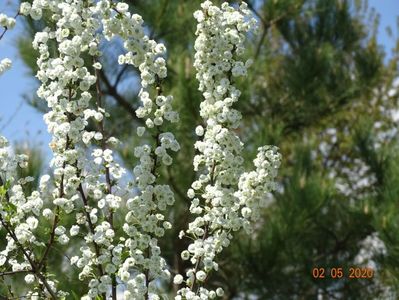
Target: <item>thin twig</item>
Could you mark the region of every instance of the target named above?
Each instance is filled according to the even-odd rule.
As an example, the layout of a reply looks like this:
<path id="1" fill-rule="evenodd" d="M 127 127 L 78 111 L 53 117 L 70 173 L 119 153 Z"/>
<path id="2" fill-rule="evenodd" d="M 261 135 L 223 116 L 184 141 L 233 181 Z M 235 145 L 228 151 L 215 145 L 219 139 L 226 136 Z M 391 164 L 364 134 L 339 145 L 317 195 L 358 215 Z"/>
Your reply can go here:
<path id="1" fill-rule="evenodd" d="M 100 77 L 99 70 L 97 69 L 95 70 L 96 80 L 96 96 L 97 108 L 98 110 L 103 109 L 102 102 L 102 97 L 103 93 L 101 89 L 100 81 Z M 107 194 L 112 194 L 112 181 L 109 167 L 105 164 L 105 173 L 107 189 Z M 102 135 L 101 145 L 102 151 L 106 150 L 105 130 L 104 121 L 103 117 L 99 123 L 99 128 Z M 112 299 L 115 300 L 117 299 L 117 285 L 115 273 L 111 275 L 112 281 Z M 112 209 L 109 209 L 108 221 L 113 231 L 115 231 L 113 219 L 113 213 Z M 98 62 L 95 58 L 93 62 Z M 112 256 L 112 250 L 111 252 L 111 258 Z"/>
<path id="2" fill-rule="evenodd" d="M 142 122 L 142 120 L 137 117 L 134 109 L 132 105 L 123 97 L 117 92 L 116 86 L 112 85 L 111 83 L 102 69 L 98 71 L 99 76 L 104 83 L 107 89 L 107 90 L 103 93 L 113 97 L 119 105 L 125 109 L 135 121 L 139 121 Z"/>
<path id="3" fill-rule="evenodd" d="M 160 142 L 159 138 L 160 134 L 159 128 L 157 126 L 157 133 L 155 137 L 156 144 L 154 149 L 152 152 L 152 156 L 154 163 L 151 172 L 155 177 L 156 172 L 156 168 L 158 163 L 158 157 L 155 152 L 155 149 L 160 146 Z M 145 272 L 145 278 L 146 288 L 145 299 L 149 299 L 148 289 L 150 281 L 149 274 L 149 270 L 148 268 Z M 160 96 L 164 93 L 163 92 L 161 84 L 161 80 L 157 75 L 156 79 L 157 83 L 156 87 L 157 95 Z M 148 247 L 146 255 L 149 259 L 150 253 L 150 247 Z M 152 199 L 155 200 L 154 198 L 155 196 L 155 192 L 152 196 Z M 150 233 L 151 239 L 152 237 Z"/>
<path id="4" fill-rule="evenodd" d="M 55 236 L 56 238 L 55 232 L 57 227 L 60 220 L 59 216 L 60 212 L 60 209 L 57 205 L 54 218 L 52 226 L 49 240 L 47 244 L 45 252 L 42 257 L 38 266 L 39 270 L 41 270 L 45 265 L 46 260 L 50 252 L 52 246 L 55 241 Z M 65 177 L 64 172 L 61 176 L 59 188 L 58 195 L 59 198 L 63 198 L 65 194 L 64 189 L 64 183 Z M 69 134 L 66 135 L 65 150 L 68 150 L 70 146 L 70 139 L 68 135 Z M 68 101 L 71 102 L 72 98 L 72 89 L 71 85 L 68 89 Z M 64 162 L 63 165 L 63 169 L 65 170 L 66 166 L 66 162 Z M 68 116 L 68 121 L 71 121 L 69 117 Z"/>
<path id="5" fill-rule="evenodd" d="M 195 286 L 196 282 L 196 278 L 195 274 L 196 274 L 201 263 L 203 258 L 203 256 L 202 256 L 200 257 L 199 257 L 196 263 L 194 270 L 194 278 L 192 283 L 190 287 L 190 290 L 193 290 Z M 210 184 L 213 185 L 214 185 L 216 176 L 215 175 L 216 167 L 216 163 L 214 160 L 213 163 L 210 173 Z M 206 224 L 204 230 L 204 234 L 203 236 L 202 241 L 203 243 L 208 236 L 209 231 L 209 227 L 208 224 Z M 199 291 L 200 285 L 199 284 L 197 290 L 196 294 Z"/>
<path id="6" fill-rule="evenodd" d="M 113 85 L 113 86 L 116 90 L 119 83 L 122 78 L 123 75 L 128 68 L 129 65 L 127 64 L 125 64 L 122 69 L 117 76 Z"/>
<path id="7" fill-rule="evenodd" d="M 259 18 L 262 23 L 266 26 L 267 22 L 263 17 L 255 8 L 248 0 L 247 4 L 249 9 L 252 10 L 253 13 Z"/>
<path id="8" fill-rule="evenodd" d="M 5 276 L 9 276 L 21 273 L 30 273 L 34 271 L 31 270 L 19 270 L 15 271 L 8 271 L 0 273 L 0 277 Z"/>
<path id="9" fill-rule="evenodd" d="M 4 29 L 2 33 L 0 35 L 0 40 L 1 40 L 9 29 L 8 27 L 4 27 Z M 19 10 L 14 17 L 15 20 L 20 14 Z"/>
<path id="10" fill-rule="evenodd" d="M 84 192 L 82 184 L 80 184 L 78 188 L 78 190 L 80 194 L 84 205 L 84 209 L 86 214 L 86 218 L 89 226 L 88 226 L 91 233 L 93 236 L 95 233 L 95 229 L 94 225 L 91 220 L 90 215 L 86 210 L 87 207 L 89 206 L 87 198 Z M 95 250 L 97 258 L 100 256 L 100 253 L 98 244 L 93 240 L 93 243 Z M 104 275 L 104 273 L 101 264 L 98 264 L 98 267 L 100 276 Z"/>

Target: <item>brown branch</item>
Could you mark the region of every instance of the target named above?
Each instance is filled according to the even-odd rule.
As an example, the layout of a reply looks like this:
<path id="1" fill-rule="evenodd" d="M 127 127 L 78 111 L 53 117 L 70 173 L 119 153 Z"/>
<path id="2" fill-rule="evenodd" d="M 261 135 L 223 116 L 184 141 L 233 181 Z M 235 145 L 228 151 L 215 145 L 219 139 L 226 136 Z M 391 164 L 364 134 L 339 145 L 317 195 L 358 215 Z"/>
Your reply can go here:
<path id="1" fill-rule="evenodd" d="M 172 187 L 175 191 L 183 200 L 187 200 L 187 198 L 185 194 L 178 186 L 175 181 L 173 176 L 171 174 L 169 168 L 167 168 L 168 180 L 170 183 Z"/>
<path id="2" fill-rule="evenodd" d="M 38 266 L 39 269 L 43 268 L 45 264 L 47 258 L 50 252 L 50 250 L 55 240 L 55 231 L 59 221 L 59 216 L 60 210 L 59 206 L 57 206 L 53 222 L 49 240 L 47 244 L 45 252 L 42 257 Z M 59 190 L 59 198 L 62 198 L 64 195 L 64 174 L 62 174 L 61 179 Z M 65 169 L 66 165 L 65 161 L 63 164 L 63 169 Z M 65 148 L 68 148 L 68 144 L 69 140 L 67 135 L 67 147 Z"/>
<path id="3" fill-rule="evenodd" d="M 107 89 L 104 93 L 114 98 L 119 105 L 126 110 L 135 121 L 140 121 L 138 122 L 142 123 L 142 120 L 137 117 L 136 114 L 135 110 L 131 104 L 123 97 L 117 92 L 117 90 L 116 86 L 112 85 L 111 83 L 102 69 L 98 71 L 99 76 L 104 83 Z"/>
<path id="4" fill-rule="evenodd" d="M 87 208 L 89 206 L 87 198 L 84 192 L 82 184 L 80 184 L 78 188 L 78 190 L 80 194 L 84 205 L 84 209 L 86 214 L 87 221 L 89 226 L 88 226 L 91 233 L 93 236 L 95 233 L 95 229 L 94 225 L 91 220 L 90 215 L 86 210 L 86 206 Z M 100 256 L 100 252 L 98 244 L 93 240 L 93 244 L 95 249 L 96 256 L 98 257 Z M 104 273 L 101 264 L 98 264 L 98 267 L 100 276 L 104 275 Z"/>
<path id="5" fill-rule="evenodd" d="M 129 65 L 125 64 L 122 69 L 117 76 L 113 85 L 114 88 L 116 89 L 123 75 L 127 69 Z"/>
<path id="6" fill-rule="evenodd" d="M 248 1 L 247 4 L 249 9 L 259 18 L 262 23 L 266 26 L 267 22 L 260 13 L 256 10 L 252 4 Z"/>
<path id="7" fill-rule="evenodd" d="M 259 18 L 263 26 L 262 27 L 262 34 L 260 39 L 257 45 L 255 53 L 255 60 L 259 56 L 262 45 L 267 35 L 268 31 L 269 27 L 270 28 L 290 13 L 290 10 L 287 11 L 269 21 L 264 18 L 254 7 L 251 3 L 246 3 L 248 4 L 248 8 Z M 294 8 L 298 7 L 295 4 Z"/>
<path id="8" fill-rule="evenodd" d="M 264 26 L 263 29 L 262 34 L 257 46 L 254 58 L 255 58 L 255 60 L 259 57 L 260 51 L 262 47 L 264 40 L 266 37 L 268 31 L 268 27 L 266 26 Z"/>
<path id="9" fill-rule="evenodd" d="M 197 261 L 195 266 L 193 274 L 194 274 L 194 278 L 192 283 L 190 287 L 190 290 L 193 290 L 195 286 L 196 282 L 196 274 L 202 261 L 203 257 L 204 256 L 200 256 Z M 202 241 L 204 242 L 208 235 L 208 225 L 206 225 L 204 235 Z M 197 290 L 196 294 L 201 286 L 199 284 Z"/>
<path id="10" fill-rule="evenodd" d="M 257 47 L 254 58 L 256 59 L 259 57 L 261 48 L 264 41 L 268 32 L 268 29 L 272 27 L 274 25 L 279 21 L 285 17 L 288 13 L 289 12 L 285 12 L 285 13 L 273 19 L 266 23 L 264 23 L 262 34 L 257 46 Z"/>
<path id="11" fill-rule="evenodd" d="M 39 268 L 36 264 L 31 258 L 27 251 L 25 250 L 23 246 L 19 241 L 12 229 L 8 226 L 7 222 L 2 218 L 1 213 L 0 215 L 0 221 L 3 226 L 14 241 L 17 246 L 22 253 L 28 261 L 31 266 L 32 270 L 30 271 L 32 272 L 40 279 L 53 299 L 57 299 L 57 296 L 48 283 L 45 277 L 45 276 L 40 273 L 42 268 L 41 264 Z M 9 201 L 9 195 L 7 191 L 6 194 L 7 201 Z M 3 185 L 3 181 L 1 177 L 0 178 L 0 184 Z"/>
<path id="12" fill-rule="evenodd" d="M 92 224 L 91 218 L 89 212 L 86 211 L 86 208 L 90 206 L 89 205 L 88 200 L 84 192 L 83 188 L 82 183 L 80 183 L 78 189 L 79 192 L 84 205 L 84 209 L 90 233 L 94 236 L 95 232 L 95 228 L 93 222 Z M 95 253 L 97 258 L 101 256 L 99 245 L 93 240 L 92 242 L 94 247 Z M 99 263 L 97 264 L 99 275 L 101 276 L 105 275 L 101 264 Z M 103 299 L 105 300 L 106 298 L 106 294 L 103 294 Z"/>
<path id="13" fill-rule="evenodd" d="M 31 270 L 19 270 L 15 271 L 8 271 L 0 273 L 0 277 L 5 276 L 9 276 L 21 273 L 30 273 L 34 271 Z"/>

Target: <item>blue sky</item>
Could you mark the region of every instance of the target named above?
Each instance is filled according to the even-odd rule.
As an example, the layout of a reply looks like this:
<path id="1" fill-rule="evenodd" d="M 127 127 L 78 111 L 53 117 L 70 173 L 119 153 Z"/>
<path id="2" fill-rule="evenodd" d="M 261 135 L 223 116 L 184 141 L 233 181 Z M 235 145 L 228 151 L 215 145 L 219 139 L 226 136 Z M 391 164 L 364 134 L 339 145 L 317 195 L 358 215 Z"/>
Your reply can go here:
<path id="1" fill-rule="evenodd" d="M 28 70 L 24 65 L 19 57 L 15 46 L 17 40 L 17 36 L 23 32 L 23 25 L 17 22 L 17 26 L 12 30 L 7 32 L 3 39 L 0 42 L 0 59 L 6 57 L 10 58 L 13 62 L 12 68 L 0 77 L 0 134 L 4 136 L 11 141 L 15 142 L 29 139 L 32 142 L 45 143 L 46 149 L 49 139 L 49 137 L 41 114 L 28 105 L 22 95 L 34 92 L 35 80 L 28 74 Z M 10 16 L 15 15 L 16 9 L 10 5 L 11 1 L 0 0 L 0 12 L 4 12 Z"/>
<path id="2" fill-rule="evenodd" d="M 15 46 L 17 36 L 23 32 L 23 27 L 20 23 L 15 29 L 7 33 L 5 37 L 0 42 L 0 59 L 7 57 L 13 59 L 13 68 L 0 77 L 0 134 L 6 136 L 10 141 L 15 142 L 27 140 L 34 143 L 41 144 L 46 152 L 48 143 L 50 139 L 48 134 L 41 114 L 27 104 L 22 95 L 33 92 L 35 85 L 35 81 L 28 75 L 28 71 L 19 58 Z M 369 0 L 369 5 L 375 8 L 381 16 L 379 42 L 386 48 L 386 52 L 390 54 L 390 50 L 394 45 L 394 40 L 388 37 L 385 28 L 390 25 L 394 31 L 394 37 L 399 34 L 396 29 L 396 20 L 399 13 L 399 0 Z M 4 12 L 10 15 L 14 15 L 16 10 L 11 6 L 12 1 L 0 0 L 0 12 Z"/>

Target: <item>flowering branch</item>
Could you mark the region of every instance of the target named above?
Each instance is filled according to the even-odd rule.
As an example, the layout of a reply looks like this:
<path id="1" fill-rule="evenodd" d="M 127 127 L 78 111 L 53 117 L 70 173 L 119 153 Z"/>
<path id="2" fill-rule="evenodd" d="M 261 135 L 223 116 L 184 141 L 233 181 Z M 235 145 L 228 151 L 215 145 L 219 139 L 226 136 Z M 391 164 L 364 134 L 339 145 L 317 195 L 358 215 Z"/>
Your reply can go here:
<path id="1" fill-rule="evenodd" d="M 96 81 L 96 93 L 97 97 L 96 102 L 98 112 L 99 111 L 105 111 L 102 104 L 102 99 L 103 93 L 101 89 L 100 82 L 100 77 L 99 73 L 100 65 L 96 58 L 94 60 L 95 69 Z M 108 195 L 112 194 L 112 183 L 109 165 L 105 165 L 106 192 Z M 106 151 L 105 133 L 104 122 L 104 117 L 99 122 L 99 132 L 102 134 L 103 138 L 101 141 L 101 148 L 103 152 Z M 112 299 L 117 299 L 117 292 L 116 290 L 117 286 L 116 275 L 111 273 L 112 287 L 111 286 L 112 293 Z M 113 219 L 113 209 L 110 209 L 108 215 L 108 221 L 110 225 L 111 229 L 115 231 Z M 112 258 L 112 251 L 111 253 L 110 253 Z"/>
<path id="2" fill-rule="evenodd" d="M 8 17 L 4 14 L 0 14 L 0 27 L 2 27 L 4 28 L 1 34 L 0 35 L 0 40 L 3 38 L 7 31 L 14 28 L 16 23 L 16 20 L 20 13 L 18 11 L 15 16 L 12 18 L 13 17 Z"/>
<path id="3" fill-rule="evenodd" d="M 13 18 L 1 13 L 0 16 L 0 27 L 3 27 L 3 31 L 0 35 L 0 39 L 1 41 L 7 31 L 14 28 L 16 23 L 16 19 L 19 15 L 19 11 L 15 16 L 14 18 Z M 0 61 L 0 75 L 1 75 L 6 71 L 10 69 L 12 63 L 10 59 L 6 58 L 5 58 Z"/>
<path id="4" fill-rule="evenodd" d="M 129 13 L 129 6 L 123 2 L 80 0 L 33 0 L 32 4 L 21 3 L 20 14 L 39 20 L 49 13 L 54 23 L 35 35 L 33 46 L 39 53 L 37 78 L 42 82 L 37 94 L 48 104 L 49 111 L 44 117 L 52 138 L 50 146 L 53 152 L 51 163 L 54 174 L 41 176 L 39 190 L 26 197 L 22 187 L 29 179 L 14 180 L 17 165 L 26 165 L 26 157 L 18 156 L 12 159 L 6 150 L 6 142 L 0 137 L 0 171 L 9 176 L 1 183 L 0 219 L 2 226 L 7 232 L 7 248 L 0 253 L 0 266 L 7 264 L 12 265 L 12 271 L 4 271 L 0 276 L 26 272 L 25 283 L 38 285 L 45 295 L 54 299 L 67 297 L 68 293 L 57 289 L 57 282 L 48 279 L 46 261 L 58 244 L 67 245 L 72 238 L 77 239 L 82 226 L 88 233 L 78 242 L 83 242 L 79 254 L 67 259 L 80 270 L 79 279 L 87 284 L 87 293 L 82 299 L 117 299 L 117 284 L 124 286 L 123 299 L 159 299 L 167 296 L 159 290 L 159 282 L 170 280 L 170 271 L 159 247 L 159 240 L 172 225 L 166 220 L 165 211 L 176 201 L 171 188 L 161 177 L 161 168 L 169 168 L 173 161 L 171 153 L 179 151 L 180 146 L 172 132 L 164 130 L 165 123 L 178 123 L 179 115 L 172 107 L 173 97 L 164 93 L 162 84 L 167 75 L 165 46 L 153 40 L 147 34 L 141 16 Z M 176 299 L 208 299 L 223 295 L 223 289 L 207 290 L 204 286 L 212 271 L 218 269 L 217 257 L 233 238 L 232 232 L 243 229 L 251 233 L 251 223 L 259 218 L 259 207 L 265 204 L 267 194 L 274 189 L 274 181 L 281 158 L 274 146 L 260 147 L 254 163 L 255 171 L 244 171 L 243 144 L 235 131 L 240 124 L 241 114 L 232 107 L 240 96 L 240 91 L 234 86 L 233 78 L 245 76 L 251 61 L 241 61 L 246 35 L 256 24 L 244 2 L 236 9 L 225 3 L 219 8 L 206 0 L 194 15 L 198 22 L 195 61 L 200 90 L 205 98 L 201 105 L 200 114 L 205 122 L 194 131 L 201 139 L 194 144 L 199 154 L 194 157 L 194 169 L 199 175 L 186 194 L 191 201 L 190 212 L 194 219 L 180 235 L 194 240 L 181 255 L 183 260 L 190 260 L 192 265 L 185 275 L 178 274 L 173 278 L 176 285 L 186 284 L 177 291 Z M 130 181 L 126 170 L 118 164 L 113 150 L 119 143 L 117 138 L 110 136 L 105 127 L 108 114 L 104 105 L 106 94 L 113 97 L 140 123 L 136 134 L 144 142 L 133 150 L 138 162 L 133 170 L 134 181 Z M 119 56 L 118 61 L 123 66 L 113 85 L 105 74 L 101 61 L 101 45 L 116 37 L 123 41 L 125 54 Z M 135 110 L 116 90 L 116 86 L 130 64 L 139 70 L 141 89 L 138 96 L 142 105 Z M 39 215 L 49 222 L 50 230 L 46 244 L 35 238 Z M 77 223 L 68 228 L 62 217 L 73 213 Z M 0 26 L 11 27 L 13 20 L 0 15 Z M 182 198 L 186 198 L 170 177 L 170 184 Z M 42 297 L 33 289 L 28 295 L 34 297 Z M 24 257 L 24 261 L 17 263 L 18 253 Z M 57 50 L 50 53 L 50 46 L 57 44 Z M 87 57 L 92 61 L 92 66 L 86 67 Z M 8 64 L 0 64 L 0 74 Z M 40 259 L 35 258 L 36 252 L 43 253 Z M 50 178 L 54 178 L 54 185 L 49 184 Z M 119 215 L 124 223 L 118 224 Z"/>
<path id="5" fill-rule="evenodd" d="M 147 130 L 155 138 L 155 146 L 145 145 L 134 148 L 135 156 L 140 159 L 140 163 L 135 167 L 134 172 L 136 180 L 135 186 L 140 190 L 139 195 L 127 200 L 127 207 L 129 211 L 125 218 L 123 229 L 127 236 L 125 244 L 129 250 L 129 257 L 123 261 L 119 268 L 118 273 L 122 282 L 126 283 L 127 288 L 124 294 L 125 299 L 150 299 L 157 294 L 156 283 L 158 279 L 168 279 L 169 275 L 164 259 L 160 255 L 157 239 L 164 235 L 164 230 L 170 228 L 170 223 L 165 221 L 161 212 L 165 210 L 167 205 L 173 205 L 174 197 L 168 185 L 157 185 L 157 170 L 159 163 L 169 166 L 173 160 L 166 150 L 179 151 L 179 146 L 172 133 L 162 131 L 161 127 L 165 121 L 175 122 L 179 119 L 177 113 L 173 111 L 171 106 L 172 96 L 163 96 L 161 82 L 166 76 L 166 70 L 164 57 L 166 49 L 164 45 L 156 43 L 145 35 L 141 17 L 137 15 L 130 15 L 127 4 L 119 3 L 108 6 L 109 11 L 102 15 L 103 25 L 105 37 L 109 39 L 116 35 L 123 39 L 127 53 L 119 57 L 119 64 L 132 65 L 140 69 L 142 89 L 139 94 L 143 106 L 138 108 L 135 113 L 139 119 L 144 119 L 144 127 L 138 127 L 137 133 L 141 138 Z M 137 271 L 132 279 L 129 270 L 133 267 Z M 150 87 L 154 87 L 155 101 L 151 99 L 151 91 Z"/>
<path id="6" fill-rule="evenodd" d="M 242 154 L 243 144 L 235 132 L 240 123 L 241 114 L 232 107 L 242 93 L 233 85 L 233 78 L 245 76 L 252 61 L 243 62 L 239 59 L 245 49 L 244 44 L 247 33 L 255 26 L 256 22 L 243 1 L 237 10 L 225 2 L 220 8 L 213 5 L 211 1 L 205 1 L 201 4 L 202 10 L 195 12 L 194 16 L 198 22 L 196 34 L 197 38 L 194 47 L 196 51 L 194 64 L 199 82 L 199 88 L 205 99 L 201 104 L 200 113 L 207 127 L 198 126 L 195 133 L 204 139 L 197 141 L 194 147 L 200 152 L 194 159 L 194 170 L 200 172 L 198 180 L 194 181 L 187 194 L 192 201 L 190 212 L 198 216 L 189 225 L 187 230 L 179 235 L 189 237 L 194 241 L 181 254 L 182 260 L 190 260 L 194 267 L 187 270 L 186 281 L 181 273 L 175 276 L 174 283 L 180 285 L 184 281 L 186 286 L 179 290 L 176 299 L 205 299 L 223 296 L 223 290 L 219 287 L 215 291 L 206 289 L 204 285 L 211 271 L 220 268 L 215 260 L 218 254 L 229 245 L 232 238 L 232 232 L 243 228 L 250 233 L 250 222 L 256 219 L 259 214 L 256 209 L 264 203 L 267 195 L 274 187 L 273 181 L 280 163 L 280 156 L 275 147 L 261 147 L 255 161 L 256 171 L 244 172 Z"/>
<path id="7" fill-rule="evenodd" d="M 12 219 L 13 210 L 9 209 L 9 213 L 3 212 L 0 216 L 0 222 L 2 226 L 6 231 L 16 246 L 16 247 L 21 253 L 29 264 L 31 268 L 31 270 L 35 275 L 42 282 L 46 289 L 53 299 L 58 299 L 44 275 L 41 273 L 42 269 L 37 266 L 31 255 L 34 253 L 29 254 L 22 243 L 27 240 L 20 234 L 31 234 L 29 231 L 25 232 L 16 233 L 13 227 L 7 219 L 13 220 Z M 3 151 L 8 144 L 4 138 L 0 138 L 0 173 L 14 173 L 17 165 L 22 167 L 26 166 L 23 162 L 27 158 L 23 156 L 19 156 L 12 158 L 6 153 Z M 2 191 L 6 198 L 8 203 L 10 203 L 14 201 L 6 189 Z M 7 272 L 1 273 L 10 275 L 14 273 L 23 272 L 29 272 L 29 270 L 24 270 L 20 269 L 12 272 Z M 0 176 L 0 184 L 3 189 L 5 186 L 4 181 Z M 5 258 L 2 253 L 2 265 L 4 262 Z M 21 188 L 21 186 L 17 185 L 12 188 Z M 11 176 L 10 181 L 12 186 L 13 179 Z M 31 277 L 27 275 L 26 279 Z M 22 230 L 26 231 L 20 227 Z M 3 208 L 2 203 L 1 206 Z"/>

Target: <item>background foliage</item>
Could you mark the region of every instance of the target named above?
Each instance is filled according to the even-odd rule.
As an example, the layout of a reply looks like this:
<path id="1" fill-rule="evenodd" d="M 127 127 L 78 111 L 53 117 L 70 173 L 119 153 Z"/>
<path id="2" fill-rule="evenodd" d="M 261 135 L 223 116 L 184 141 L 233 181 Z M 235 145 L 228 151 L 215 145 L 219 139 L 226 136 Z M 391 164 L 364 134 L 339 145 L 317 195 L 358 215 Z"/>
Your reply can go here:
<path id="1" fill-rule="evenodd" d="M 243 94 L 238 105 L 243 114 L 244 122 L 239 133 L 248 146 L 247 152 L 250 163 L 258 146 L 265 144 L 279 145 L 284 158 L 279 179 L 280 189 L 270 199 L 270 206 L 263 212 L 264 217 L 253 235 L 238 234 L 229 250 L 219 257 L 221 270 L 209 282 L 224 286 L 227 299 L 316 299 L 319 294 L 325 299 L 397 299 L 399 290 L 399 161 L 396 123 L 394 116 L 398 106 L 399 82 L 398 76 L 399 40 L 388 58 L 383 47 L 377 43 L 378 17 L 363 0 L 258 0 L 248 2 L 259 20 L 259 34 L 250 38 L 247 55 L 255 60 L 246 80 L 238 83 Z M 194 129 L 201 121 L 198 112 L 201 99 L 192 65 L 195 22 L 192 15 L 199 5 L 200 1 L 162 0 L 130 0 L 131 7 L 144 18 L 151 36 L 167 45 L 169 75 L 165 90 L 174 95 L 181 118 L 178 128 L 173 128 L 182 148 L 171 170 L 166 175 L 176 194 L 177 203 L 169 213 L 174 226 L 163 241 L 164 253 L 172 270 L 181 272 L 185 267 L 177 257 L 186 245 L 177 237 L 179 231 L 187 226 L 189 201 L 185 194 L 195 175 L 192 168 Z M 137 98 L 137 73 L 128 66 L 120 68 L 115 62 L 122 49 L 119 41 L 114 41 L 111 47 L 104 47 L 102 83 L 107 99 L 106 105 L 111 114 L 106 125 L 110 132 L 124 142 L 119 149 L 120 159 L 130 170 L 136 162 L 131 150 L 138 142 L 133 133 L 140 122 L 133 111 L 139 104 Z M 65 261 L 71 249 L 58 249 L 59 256 L 50 258 L 60 262 L 57 278 L 63 290 L 74 290 L 79 297 L 80 287 L 73 270 L 65 272 Z M 19 40 L 19 51 L 26 64 L 36 73 L 35 54 L 30 45 L 34 33 L 47 24 L 26 22 L 26 35 Z M 312 278 L 312 267 L 342 267 L 346 275 L 339 280 L 328 277 L 322 280 Z M 349 279 L 347 275 L 351 266 L 372 265 L 375 269 L 374 279 Z M 384 252 L 364 246 L 366 238 L 371 236 L 380 238 L 385 246 Z M 43 170 L 40 154 L 35 154 L 30 172 L 36 179 Z M 46 111 L 41 101 L 34 98 L 29 99 L 38 110 Z M 371 255 L 359 264 L 362 249 Z M 28 151 L 20 146 L 17 151 Z"/>

